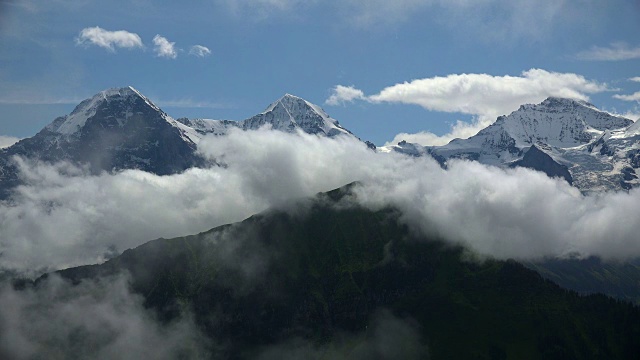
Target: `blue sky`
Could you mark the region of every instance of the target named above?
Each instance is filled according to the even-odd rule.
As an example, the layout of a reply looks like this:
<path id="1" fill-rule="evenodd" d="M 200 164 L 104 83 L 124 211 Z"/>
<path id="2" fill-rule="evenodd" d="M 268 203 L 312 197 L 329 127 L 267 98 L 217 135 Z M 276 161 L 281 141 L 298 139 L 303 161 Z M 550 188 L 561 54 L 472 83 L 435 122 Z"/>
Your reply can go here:
<path id="1" fill-rule="evenodd" d="M 455 136 L 467 136 L 523 103 L 539 102 L 548 96 L 566 96 L 589 100 L 602 109 L 638 119 L 640 109 L 640 0 L 395 0 L 243 0 L 175 1 L 0 0 L 0 135 L 17 138 L 31 136 L 56 117 L 69 113 L 79 101 L 107 88 L 133 85 L 174 117 L 198 117 L 241 120 L 259 112 L 285 93 L 292 93 L 322 106 L 327 112 L 359 136 L 379 145 L 404 138 L 427 144 L 442 143 Z"/>

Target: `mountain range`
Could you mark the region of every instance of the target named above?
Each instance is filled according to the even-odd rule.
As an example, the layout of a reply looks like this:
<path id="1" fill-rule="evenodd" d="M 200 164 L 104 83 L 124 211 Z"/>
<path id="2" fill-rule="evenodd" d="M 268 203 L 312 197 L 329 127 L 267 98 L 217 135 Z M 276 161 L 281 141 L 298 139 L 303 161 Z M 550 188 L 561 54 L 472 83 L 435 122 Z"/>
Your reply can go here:
<path id="1" fill-rule="evenodd" d="M 160 175 L 179 173 L 189 168 L 214 165 L 198 155 L 197 146 L 202 137 L 207 135 L 224 136 L 232 129 L 253 130 L 266 126 L 274 130 L 293 133 L 298 131 L 329 137 L 344 136 L 357 137 L 318 106 L 288 93 L 270 105 L 261 113 L 242 121 L 204 119 L 172 118 L 133 87 L 107 89 L 82 102 L 68 115 L 56 119 L 34 136 L 22 140 L 8 148 L 0 149 L 0 198 L 7 200 L 13 187 L 21 183 L 14 156 L 48 162 L 69 161 L 87 166 L 92 173 L 130 169 L 138 169 Z M 544 172 L 549 176 L 562 178 L 585 193 L 626 190 L 640 185 L 636 172 L 640 165 L 640 126 L 629 119 L 607 113 L 584 101 L 551 97 L 538 104 L 526 104 L 508 115 L 499 117 L 494 123 L 468 139 L 455 139 L 443 146 L 424 146 L 403 141 L 396 145 L 378 148 L 370 142 L 365 142 L 374 151 L 395 151 L 414 156 L 432 156 L 444 166 L 453 159 L 475 160 L 485 164 L 506 168 L 521 166 Z"/>
<path id="2" fill-rule="evenodd" d="M 15 156 L 51 163 L 66 161 L 87 166 L 92 173 L 109 172 L 127 169 L 137 169 L 160 175 L 175 174 L 192 167 L 211 166 L 197 153 L 197 144 L 204 135 L 226 135 L 231 129 L 254 130 L 267 125 L 276 130 L 290 132 L 300 131 L 321 136 L 334 137 L 340 135 L 356 137 L 328 115 L 319 107 L 298 97 L 287 94 L 273 103 L 263 112 L 243 121 L 200 119 L 173 119 L 133 87 L 124 87 L 105 90 L 82 102 L 68 115 L 57 118 L 34 136 L 20 141 L 10 147 L 0 150 L 0 199 L 9 198 L 11 189 L 20 184 Z"/>
<path id="3" fill-rule="evenodd" d="M 625 301 L 640 302 L 640 263 L 612 264 L 595 259 L 557 259 L 531 263 L 491 260 L 473 261 L 466 250 L 435 237 L 415 233 L 403 222 L 399 210 L 389 206 L 376 211 L 357 205 L 356 183 L 250 217 L 244 221 L 215 228 L 199 234 L 171 239 L 157 239 L 115 255 L 105 263 L 65 269 L 33 280 L 14 280 L 16 290 L 38 294 L 59 276 L 70 286 L 103 281 L 127 273 L 132 292 L 159 321 L 168 324 L 187 313 L 192 315 L 197 326 L 215 345 L 210 358 L 457 358 L 498 359 L 639 358 L 640 309 Z M 203 138 L 268 127 L 272 130 L 362 141 L 316 105 L 288 93 L 268 106 L 263 112 L 243 121 L 173 118 L 132 87 L 106 90 L 80 103 L 70 114 L 56 119 L 37 134 L 0 151 L 0 198 L 10 204 L 15 186 L 22 184 L 19 156 L 27 161 L 71 162 L 94 174 L 136 169 L 160 175 L 176 174 L 193 167 L 225 166 L 202 157 L 197 149 Z M 378 148 L 366 141 L 371 151 L 401 153 L 412 156 L 432 156 L 444 169 L 455 160 L 469 160 L 503 168 L 528 167 L 564 180 L 585 193 L 628 190 L 639 184 L 635 169 L 640 168 L 640 128 L 633 121 L 598 110 L 588 102 L 550 97 L 540 104 L 524 105 L 468 139 L 457 139 L 444 146 L 424 146 L 403 141 L 396 145 Z M 93 352 L 99 344 L 80 329 L 74 329 L 70 345 L 60 357 L 77 358 Z M 0 342 L 0 357 L 11 357 L 6 345 Z M 202 358 L 184 351 L 183 358 Z M 91 297 L 78 290 L 74 296 Z M 386 342 L 378 341 L 382 330 Z"/>

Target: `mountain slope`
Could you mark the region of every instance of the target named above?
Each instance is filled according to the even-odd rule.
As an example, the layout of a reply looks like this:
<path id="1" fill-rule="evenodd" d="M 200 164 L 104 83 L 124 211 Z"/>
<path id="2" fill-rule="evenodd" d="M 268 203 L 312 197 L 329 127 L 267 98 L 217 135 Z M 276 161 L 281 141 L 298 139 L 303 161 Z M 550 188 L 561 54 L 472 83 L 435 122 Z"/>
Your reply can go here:
<path id="1" fill-rule="evenodd" d="M 564 287 L 578 292 L 582 294 L 604 293 L 610 296 L 640 305 L 640 260 L 636 259 L 628 262 L 606 262 L 596 257 L 591 257 L 586 259 L 551 259 L 543 261 L 525 263 L 526 266 L 536 271 L 544 277 Z"/>
<path id="2" fill-rule="evenodd" d="M 86 164 L 93 173 L 125 169 L 138 169 L 161 175 L 177 173 L 194 166 L 202 165 L 205 161 L 196 154 L 197 132 L 175 121 L 145 97 L 132 87 L 106 90 L 82 102 L 68 115 L 56 119 L 33 137 L 24 139 L 8 148 L 0 150 L 0 166 L 2 170 L 3 178 L 0 186 L 6 193 L 11 186 L 19 183 L 16 167 L 12 160 L 13 155 L 48 162 L 69 161 L 76 164 Z"/>
<path id="3" fill-rule="evenodd" d="M 133 289 L 144 297 L 146 305 L 168 321 L 186 308 L 192 309 L 198 324 L 210 337 L 225 346 L 217 356 L 224 358 L 254 358 L 265 348 L 298 338 L 322 346 L 337 340 L 341 332 L 356 333 L 353 348 L 370 336 L 367 332 L 372 314 L 384 308 L 403 318 L 414 319 L 422 344 L 429 352 L 415 351 L 423 358 L 499 358 L 542 359 L 593 358 L 624 359 L 640 357 L 640 312 L 637 308 L 600 296 L 578 296 L 542 279 L 539 275 L 512 261 L 470 262 L 461 249 L 447 246 L 437 240 L 416 236 L 398 221 L 398 214 L 392 209 L 374 212 L 349 204 L 352 195 L 348 187 L 319 196 L 316 200 L 289 207 L 288 211 L 270 211 L 235 224 L 220 227 L 198 235 L 172 239 L 159 239 L 128 251 L 104 264 L 63 270 L 58 273 L 76 283 L 125 271 L 131 273 Z"/>
<path id="4" fill-rule="evenodd" d="M 242 121 L 199 119 L 190 119 L 182 118 L 177 120 L 203 134 L 225 135 L 232 128 L 240 128 L 244 130 L 256 130 L 264 126 L 268 126 L 272 129 L 292 133 L 299 131 L 310 134 L 314 134 L 332 137 L 340 135 L 354 136 L 351 132 L 340 125 L 338 121 L 332 118 L 318 106 L 294 95 L 287 94 L 271 104 L 261 113 Z"/>
<path id="5" fill-rule="evenodd" d="M 232 127 L 251 131 L 267 125 L 277 131 L 294 132 L 301 131 L 306 133 L 332 137 L 340 135 L 356 137 L 328 115 L 318 106 L 298 97 L 287 94 L 273 103 L 263 112 L 243 121 L 192 119 L 181 118 L 176 121 L 132 87 L 105 90 L 82 102 L 68 115 L 56 119 L 33 137 L 22 140 L 7 149 L 0 149 L 0 199 L 8 199 L 12 188 L 20 184 L 15 156 L 52 163 L 65 161 L 88 166 L 92 173 L 130 169 L 138 169 L 160 175 L 179 173 L 191 167 L 207 165 L 206 161 L 197 152 L 197 145 L 202 137 L 208 135 L 226 135 Z"/>

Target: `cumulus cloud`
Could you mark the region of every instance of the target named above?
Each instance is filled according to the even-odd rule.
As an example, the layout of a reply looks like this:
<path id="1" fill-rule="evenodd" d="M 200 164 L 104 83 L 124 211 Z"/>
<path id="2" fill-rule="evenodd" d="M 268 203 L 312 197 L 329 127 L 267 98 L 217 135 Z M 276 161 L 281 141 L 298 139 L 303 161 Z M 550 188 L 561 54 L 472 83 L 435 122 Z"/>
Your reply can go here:
<path id="1" fill-rule="evenodd" d="M 630 78 L 629 80 L 635 82 L 640 82 L 640 77 L 632 77 L 634 78 Z"/>
<path id="2" fill-rule="evenodd" d="M 164 324 L 150 311 L 144 308 L 142 297 L 131 293 L 125 276 L 83 282 L 75 287 L 56 276 L 52 276 L 46 281 L 41 283 L 38 287 L 17 292 L 9 286 L 3 286 L 0 293 L 0 357 L 7 359 L 36 359 L 40 358 L 75 359 L 85 358 L 100 359 L 138 359 L 143 358 L 166 359 L 187 358 L 192 359 L 207 358 L 207 346 L 209 342 L 196 327 L 191 317 L 187 315 L 168 324 Z"/>
<path id="3" fill-rule="evenodd" d="M 124 30 L 113 31 L 109 31 L 96 26 L 83 29 L 75 40 L 78 45 L 94 45 L 105 48 L 110 51 L 115 51 L 115 48 L 143 48 L 143 42 L 138 34 L 129 32 Z"/>
<path id="4" fill-rule="evenodd" d="M 178 57 L 177 51 L 175 48 L 175 42 L 171 42 L 166 38 L 158 34 L 153 37 L 154 51 L 158 57 L 164 57 L 174 59 Z"/>
<path id="5" fill-rule="evenodd" d="M 454 74 L 443 77 L 437 77 L 415 80 L 391 86 L 384 89 L 379 93 L 368 97 L 371 102 L 385 102 L 411 104 L 419 105 L 428 110 L 460 113 L 492 117 L 507 114 L 525 103 L 537 103 L 550 96 L 589 100 L 588 94 L 601 92 L 609 90 L 607 85 L 591 81 L 578 74 L 550 72 L 542 69 L 531 69 L 518 76 L 496 76 L 485 74 Z"/>
<path id="6" fill-rule="evenodd" d="M 20 140 L 20 138 L 9 136 L 0 135 L 0 149 L 8 147 L 14 144 Z"/>
<path id="7" fill-rule="evenodd" d="M 507 114 L 517 109 L 523 103 L 538 103 L 550 96 L 589 100 L 588 94 L 598 93 L 610 90 L 607 85 L 589 80 L 578 74 L 552 72 L 541 69 L 531 69 L 518 76 L 496 76 L 485 74 L 453 74 L 443 77 L 435 77 L 415 80 L 394 85 L 386 88 L 375 95 L 355 97 L 351 99 L 360 98 L 373 103 L 398 103 L 418 105 L 428 110 L 468 114 L 475 116 L 473 123 L 458 121 L 447 135 L 441 136 L 426 133 L 416 136 L 422 139 L 431 138 L 433 145 L 445 143 L 454 138 L 467 138 L 493 122 L 498 116 Z M 340 93 L 336 89 L 327 101 L 337 102 L 340 98 Z M 347 94 L 357 94 L 359 90 L 352 87 L 343 87 L 337 86 L 348 90 Z"/>
<path id="8" fill-rule="evenodd" d="M 636 59 L 640 59 L 640 47 L 632 47 L 628 44 L 623 42 L 616 42 L 618 43 L 613 43 L 608 47 L 601 47 L 595 46 L 588 50 L 583 51 L 577 54 L 576 57 L 581 60 L 596 61 L 618 61 Z"/>
<path id="9" fill-rule="evenodd" d="M 211 53 L 210 49 L 204 46 L 200 45 L 195 45 L 190 48 L 189 53 L 191 55 L 199 57 L 205 57 L 210 55 Z"/>
<path id="10" fill-rule="evenodd" d="M 35 274 L 48 270 L 103 261 L 113 254 L 160 237 L 168 238 L 201 232 L 219 225 L 239 221 L 268 208 L 357 181 L 365 183 L 358 196 L 362 204 L 374 208 L 390 204 L 402 209 L 404 220 L 418 230 L 439 235 L 456 244 L 461 244 L 484 255 L 506 258 L 534 259 L 549 256 L 561 256 L 574 253 L 620 259 L 640 256 L 640 244 L 637 240 L 638 227 L 633 215 L 640 213 L 640 190 L 586 197 L 564 182 L 527 169 L 503 170 L 471 162 L 451 162 L 445 171 L 431 157 L 415 158 L 393 153 L 374 153 L 361 142 L 348 138 L 327 139 L 305 134 L 290 134 L 266 130 L 244 132 L 234 129 L 229 136 L 206 138 L 201 143 L 202 153 L 228 165 L 207 169 L 191 169 L 180 175 L 158 176 L 135 170 L 89 177 L 83 170 L 62 164 L 54 166 L 22 161 L 20 167 L 27 184 L 17 190 L 14 204 L 0 204 L 0 267 Z"/>
<path id="11" fill-rule="evenodd" d="M 334 106 L 357 100 L 365 99 L 364 92 L 352 86 L 337 85 L 332 91 L 332 93 L 328 99 L 324 102 L 328 105 Z"/>

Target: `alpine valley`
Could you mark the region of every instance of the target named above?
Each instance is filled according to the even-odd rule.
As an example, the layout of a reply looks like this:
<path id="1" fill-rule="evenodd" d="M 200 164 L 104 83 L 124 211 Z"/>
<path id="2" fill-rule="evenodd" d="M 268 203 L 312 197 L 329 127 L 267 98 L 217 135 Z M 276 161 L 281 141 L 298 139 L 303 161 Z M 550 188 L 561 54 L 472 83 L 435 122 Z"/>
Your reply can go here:
<path id="1" fill-rule="evenodd" d="M 161 339 L 173 330 L 184 335 L 195 328 L 198 335 L 179 343 L 163 357 L 182 359 L 322 359 L 640 359 L 640 261 L 610 262 L 598 258 L 562 257 L 523 261 L 481 257 L 459 244 L 448 242 L 443 233 L 422 233 L 411 227 L 401 209 L 388 205 L 373 209 L 362 204 L 361 182 L 353 182 L 308 198 L 287 201 L 241 221 L 169 239 L 160 238 L 109 256 L 108 260 L 52 271 L 32 279 L 3 266 L 3 255 L 0 251 L 0 268 L 11 281 L 0 293 L 0 302 L 10 309 L 1 320 L 0 335 L 0 358 L 16 358 L 19 348 L 30 341 L 39 344 L 27 359 L 139 358 L 140 354 L 108 353 L 109 345 L 122 340 L 113 322 L 102 321 L 104 314 L 129 316 L 125 309 L 138 305 L 146 314 L 133 327 L 157 321 Z M 457 162 L 474 161 L 496 169 L 529 168 L 546 174 L 577 198 L 631 192 L 640 185 L 636 172 L 640 165 L 640 123 L 602 111 L 584 101 L 551 97 L 538 104 L 525 104 L 468 139 L 456 139 L 443 146 L 425 146 L 404 142 L 381 148 L 356 136 L 316 105 L 288 93 L 274 102 L 261 113 L 241 121 L 173 118 L 132 87 L 105 90 L 80 103 L 70 114 L 56 119 L 35 135 L 0 151 L 0 203 L 7 208 L 18 205 L 21 187 L 29 184 L 21 169 L 28 162 L 52 164 L 67 162 L 86 170 L 90 177 L 135 169 L 165 177 L 198 169 L 226 168 L 225 158 L 213 159 L 203 156 L 202 143 L 265 130 L 357 143 L 364 153 L 413 159 L 432 156 L 434 169 L 445 172 Z M 113 308 L 103 304 L 94 309 L 98 320 L 87 324 L 74 311 L 103 296 L 119 298 Z M 61 308 L 64 314 L 54 342 L 44 332 L 51 310 Z M 23 309 L 13 305 L 25 297 L 29 302 Z M 126 284 L 124 291 L 116 285 L 122 278 Z"/>

